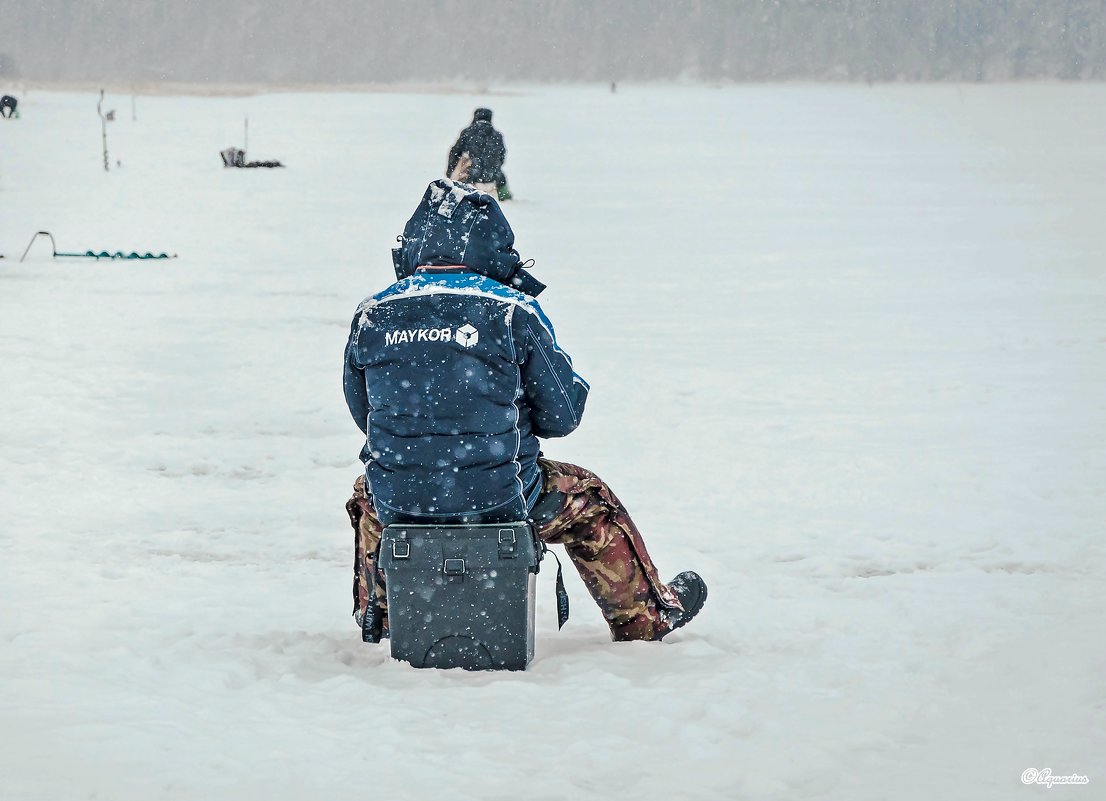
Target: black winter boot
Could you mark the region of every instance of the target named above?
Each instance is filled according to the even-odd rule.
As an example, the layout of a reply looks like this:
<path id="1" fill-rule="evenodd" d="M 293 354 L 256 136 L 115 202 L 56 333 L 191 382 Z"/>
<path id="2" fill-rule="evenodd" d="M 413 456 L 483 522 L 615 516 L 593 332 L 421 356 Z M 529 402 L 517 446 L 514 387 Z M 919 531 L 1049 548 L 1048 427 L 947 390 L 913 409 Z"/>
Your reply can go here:
<path id="1" fill-rule="evenodd" d="M 686 571 L 678 574 L 675 578 L 668 582 L 668 586 L 673 590 L 680 600 L 684 608 L 683 610 L 666 610 L 665 617 L 668 625 L 667 630 L 656 639 L 663 639 L 668 633 L 685 625 L 693 619 L 703 607 L 707 596 L 707 587 L 703 579 L 696 573 L 692 571 Z"/>

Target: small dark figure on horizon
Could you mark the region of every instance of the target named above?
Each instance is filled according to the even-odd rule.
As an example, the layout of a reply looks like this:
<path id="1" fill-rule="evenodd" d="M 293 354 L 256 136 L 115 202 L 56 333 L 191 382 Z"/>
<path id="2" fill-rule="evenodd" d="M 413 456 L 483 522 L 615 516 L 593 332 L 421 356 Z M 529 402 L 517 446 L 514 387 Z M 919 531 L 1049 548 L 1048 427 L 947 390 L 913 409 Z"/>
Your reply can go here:
<path id="1" fill-rule="evenodd" d="M 0 96 L 0 115 L 6 118 L 10 118 L 15 115 L 18 102 L 15 97 L 9 95 Z"/>
<path id="2" fill-rule="evenodd" d="M 511 197 L 502 168 L 506 153 L 503 135 L 491 125 L 492 111 L 486 108 L 476 108 L 471 124 L 462 131 L 450 151 L 446 174 L 451 180 L 471 184 L 502 201 Z"/>

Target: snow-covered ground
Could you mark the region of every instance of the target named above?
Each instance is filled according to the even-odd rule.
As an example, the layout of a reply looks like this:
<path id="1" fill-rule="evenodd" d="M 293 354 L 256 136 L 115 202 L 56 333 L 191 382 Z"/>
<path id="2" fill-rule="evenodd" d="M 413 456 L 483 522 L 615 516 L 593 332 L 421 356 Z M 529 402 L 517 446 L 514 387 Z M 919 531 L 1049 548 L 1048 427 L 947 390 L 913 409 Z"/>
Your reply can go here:
<path id="1" fill-rule="evenodd" d="M 4 800 L 299 799 L 918 799 L 1102 798 L 1106 781 L 1106 165 L 1106 85 L 953 86 L 525 88 L 499 94 L 330 94 L 141 98 L 108 96 L 111 173 L 103 173 L 95 95 L 37 92 L 20 97 L 21 120 L 0 122 L 0 436 L 0 794 Z M 506 207 L 523 253 L 550 287 L 541 300 L 592 392 L 582 428 L 546 453 L 596 469 L 630 507 L 665 575 L 695 568 L 712 590 L 702 617 L 663 644 L 613 644 L 576 575 L 567 575 L 574 617 L 557 633 L 551 569 L 540 575 L 537 658 L 525 674 L 416 671 L 361 641 L 349 615 L 352 534 L 342 506 L 358 468 L 359 435 L 341 400 L 341 354 L 356 303 L 391 282 L 389 247 L 475 105 L 490 105 L 509 148 L 506 170 L 519 199 Z M 33 231 L 51 230 L 60 250 L 164 250 L 181 254 L 174 262 L 51 261 L 45 242 L 17 261 Z M 286 171 L 224 171 L 217 151 L 241 143 L 247 113 L 250 158 L 284 160 Z M 1088 776 L 1087 787 L 1022 786 L 1027 768 Z"/>

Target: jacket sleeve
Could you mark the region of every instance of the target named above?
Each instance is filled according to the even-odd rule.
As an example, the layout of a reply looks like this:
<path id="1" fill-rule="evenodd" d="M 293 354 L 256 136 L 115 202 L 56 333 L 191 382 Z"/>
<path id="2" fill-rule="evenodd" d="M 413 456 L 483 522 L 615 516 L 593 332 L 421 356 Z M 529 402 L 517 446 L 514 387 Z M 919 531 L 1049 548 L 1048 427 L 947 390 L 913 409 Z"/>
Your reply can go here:
<path id="1" fill-rule="evenodd" d="M 446 173 L 446 177 L 450 177 L 460 158 L 465 148 L 465 137 L 463 131 L 454 144 L 449 153 Z"/>
<path id="2" fill-rule="evenodd" d="M 497 133 L 497 153 L 496 151 L 497 164 L 496 169 L 497 173 L 501 173 L 503 164 L 506 156 L 506 150 L 504 138 L 498 131 Z"/>
<path id="3" fill-rule="evenodd" d="M 565 436 L 577 428 L 581 420 L 589 389 L 587 382 L 574 372 L 570 357 L 558 347 L 552 330 L 533 314 L 525 313 L 525 343 L 521 369 L 525 402 L 529 410 L 533 431 L 536 436 L 548 438 Z"/>
<path id="4" fill-rule="evenodd" d="M 369 402 L 363 367 L 356 362 L 356 347 L 359 331 L 359 314 L 353 320 L 349 338 L 346 344 L 343 382 L 345 399 L 350 412 L 355 422 L 363 433 L 367 433 L 368 416 L 372 408 Z"/>

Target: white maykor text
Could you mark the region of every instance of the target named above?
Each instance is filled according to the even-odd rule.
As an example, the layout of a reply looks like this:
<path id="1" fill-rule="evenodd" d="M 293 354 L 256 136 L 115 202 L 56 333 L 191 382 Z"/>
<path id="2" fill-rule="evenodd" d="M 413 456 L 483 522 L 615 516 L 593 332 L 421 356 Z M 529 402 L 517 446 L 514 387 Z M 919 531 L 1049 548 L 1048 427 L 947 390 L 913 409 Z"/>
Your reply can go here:
<path id="1" fill-rule="evenodd" d="M 390 345 L 423 342 L 448 342 L 454 340 L 465 347 L 471 347 L 478 343 L 479 337 L 478 330 L 470 324 L 466 324 L 458 329 L 455 335 L 451 328 L 442 328 L 398 329 L 385 333 L 385 344 Z"/>
<path id="2" fill-rule="evenodd" d="M 1077 774 L 1061 775 L 1054 775 L 1050 768 L 1041 769 L 1029 768 L 1023 772 L 1021 779 L 1023 784 L 1043 784 L 1050 788 L 1055 784 L 1089 784 L 1089 777 Z"/>

